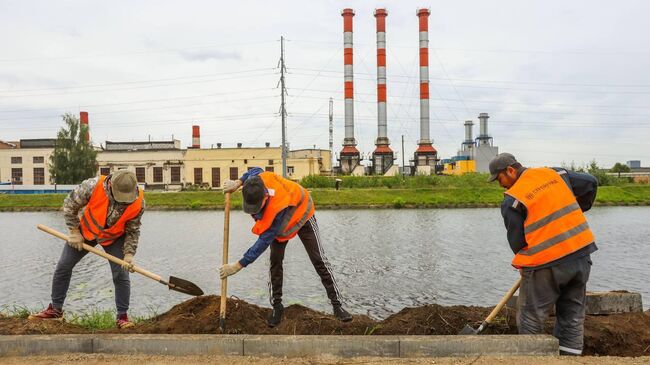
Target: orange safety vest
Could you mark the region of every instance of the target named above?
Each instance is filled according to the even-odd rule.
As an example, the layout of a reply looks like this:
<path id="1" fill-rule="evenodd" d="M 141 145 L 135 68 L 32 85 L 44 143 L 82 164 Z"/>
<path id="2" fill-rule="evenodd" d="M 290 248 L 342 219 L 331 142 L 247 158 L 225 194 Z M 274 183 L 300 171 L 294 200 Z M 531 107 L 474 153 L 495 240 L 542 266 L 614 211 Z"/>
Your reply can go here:
<path id="1" fill-rule="evenodd" d="M 557 260 L 574 252 L 594 242 L 594 236 L 580 207 L 572 191 L 562 178 L 561 174 L 550 168 L 530 168 L 525 170 L 513 186 L 504 193 L 516 199 L 514 204 L 523 204 L 527 210 L 527 217 L 524 223 L 525 238 L 527 245 L 516 254 L 512 261 L 512 265 L 518 268 L 523 267 L 536 267 Z"/>
<path id="2" fill-rule="evenodd" d="M 261 219 L 256 221 L 251 231 L 256 235 L 260 235 L 270 228 L 277 214 L 283 210 L 289 207 L 289 211 L 286 214 L 280 227 L 279 232 L 275 239 L 281 242 L 285 242 L 296 236 L 300 229 L 314 214 L 315 208 L 309 192 L 297 183 L 284 178 L 272 172 L 264 172 L 259 175 L 269 193 L 269 197 Z"/>
<path id="3" fill-rule="evenodd" d="M 107 176 L 100 176 L 89 201 L 84 210 L 83 216 L 81 220 L 81 232 L 85 239 L 91 241 L 96 240 L 101 246 L 108 246 L 125 233 L 125 226 L 128 221 L 137 217 L 141 211 L 144 193 L 139 188 L 139 194 L 137 199 L 127 207 L 119 219 L 110 227 L 106 228 L 106 223 L 110 199 L 104 187 L 104 182 Z"/>

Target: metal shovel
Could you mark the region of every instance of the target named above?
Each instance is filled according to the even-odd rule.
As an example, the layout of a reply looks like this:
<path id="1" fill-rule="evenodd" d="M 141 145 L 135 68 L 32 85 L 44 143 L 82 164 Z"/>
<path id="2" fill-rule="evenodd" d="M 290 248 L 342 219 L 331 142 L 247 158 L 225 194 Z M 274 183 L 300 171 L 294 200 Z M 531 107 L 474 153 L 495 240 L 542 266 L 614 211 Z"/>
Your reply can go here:
<path id="1" fill-rule="evenodd" d="M 164 281 L 160 276 L 134 265 L 133 267 L 133 271 L 145 276 L 167 286 L 171 290 L 172 290 L 194 296 L 199 296 L 205 293 L 195 284 L 189 281 L 172 276 L 171 275 L 168 281 Z M 126 262 L 116 257 L 106 253 L 94 247 L 84 243 L 83 248 L 88 251 L 107 259 L 108 260 L 119 265 L 125 264 Z M 68 236 L 49 227 L 40 224 L 36 226 L 38 229 L 64 240 L 68 242 Z"/>
<path id="2" fill-rule="evenodd" d="M 520 286 L 521 282 L 521 275 L 515 283 L 491 312 L 488 316 L 481 324 L 476 330 L 468 324 L 459 332 L 459 335 L 477 335 L 481 333 L 492 321 L 501 310 L 506 303 L 514 294 Z"/>

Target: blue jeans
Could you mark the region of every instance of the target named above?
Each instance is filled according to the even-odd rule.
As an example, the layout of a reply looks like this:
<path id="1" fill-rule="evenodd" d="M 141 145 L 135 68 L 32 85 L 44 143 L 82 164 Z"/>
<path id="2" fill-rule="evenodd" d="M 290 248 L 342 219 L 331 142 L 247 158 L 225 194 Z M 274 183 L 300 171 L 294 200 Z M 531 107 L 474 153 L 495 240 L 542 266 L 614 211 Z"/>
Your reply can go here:
<path id="1" fill-rule="evenodd" d="M 61 310 L 68 292 L 73 269 L 78 262 L 89 252 L 85 250 L 79 251 L 66 244 L 64 248 L 53 275 L 52 290 L 51 297 L 53 308 Z M 130 296 L 130 283 L 129 272 L 122 269 L 120 265 L 110 262 L 113 281 L 115 288 L 115 301 L 118 314 L 122 314 L 127 312 L 129 308 Z M 110 245 L 103 247 L 105 252 L 123 260 L 124 256 L 123 251 L 124 239 L 123 235 Z M 91 246 L 97 246 L 97 241 L 86 241 L 85 243 Z"/>

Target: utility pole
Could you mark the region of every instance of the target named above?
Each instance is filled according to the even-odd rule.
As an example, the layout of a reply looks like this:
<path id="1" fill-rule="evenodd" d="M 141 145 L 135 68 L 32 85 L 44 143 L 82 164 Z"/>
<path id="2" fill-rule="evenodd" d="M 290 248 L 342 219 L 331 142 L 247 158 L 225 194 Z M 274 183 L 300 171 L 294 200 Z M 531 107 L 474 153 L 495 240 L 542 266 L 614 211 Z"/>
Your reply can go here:
<path id="1" fill-rule="evenodd" d="M 331 174 L 332 176 L 334 171 L 333 168 L 333 152 L 334 154 L 333 147 L 333 100 L 331 97 L 329 100 L 329 140 L 330 158 L 331 170 Z"/>
<path id="2" fill-rule="evenodd" d="M 405 169 L 405 165 L 404 148 L 404 135 L 401 135 L 401 140 L 402 158 L 402 175 L 404 176 L 406 172 Z"/>
<path id="3" fill-rule="evenodd" d="M 286 95 L 285 78 L 284 74 L 286 70 L 284 60 L 284 39 L 281 35 L 281 55 L 280 59 L 279 64 L 281 71 L 280 83 L 281 85 L 281 105 L 280 110 L 282 125 L 282 175 L 285 179 L 287 176 L 287 165 L 286 130 L 286 118 L 285 95 Z"/>

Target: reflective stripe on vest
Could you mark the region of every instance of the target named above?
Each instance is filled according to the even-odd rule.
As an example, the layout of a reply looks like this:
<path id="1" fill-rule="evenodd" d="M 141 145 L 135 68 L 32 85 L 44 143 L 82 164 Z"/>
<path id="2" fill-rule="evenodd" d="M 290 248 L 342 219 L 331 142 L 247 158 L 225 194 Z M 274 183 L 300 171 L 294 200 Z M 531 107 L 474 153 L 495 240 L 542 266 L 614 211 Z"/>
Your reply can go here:
<path id="1" fill-rule="evenodd" d="M 514 267 L 536 267 L 557 260 L 582 248 L 593 242 L 594 238 L 584 215 L 572 191 L 559 173 L 549 168 L 537 168 L 524 171 L 517 181 L 506 193 L 525 206 L 527 211 L 527 215 L 524 225 L 525 238 L 527 245 L 516 254 L 512 262 Z"/>

